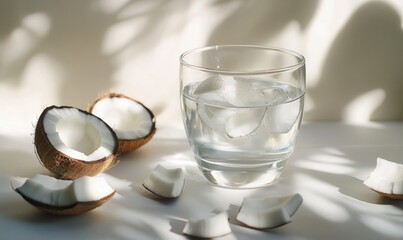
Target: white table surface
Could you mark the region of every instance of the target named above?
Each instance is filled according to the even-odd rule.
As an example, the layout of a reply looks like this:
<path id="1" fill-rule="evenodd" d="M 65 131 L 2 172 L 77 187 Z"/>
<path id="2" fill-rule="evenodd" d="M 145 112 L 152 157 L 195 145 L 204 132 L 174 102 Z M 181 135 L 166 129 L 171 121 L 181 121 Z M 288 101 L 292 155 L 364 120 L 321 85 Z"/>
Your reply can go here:
<path id="1" fill-rule="evenodd" d="M 152 141 L 138 151 L 122 157 L 119 164 L 104 174 L 109 182 L 118 191 L 112 199 L 97 209 L 82 215 L 69 217 L 55 216 L 43 213 L 30 205 L 11 189 L 10 180 L 12 176 L 31 177 L 37 173 L 49 173 L 37 162 L 31 136 L 16 138 L 0 135 L 0 239 L 5 240 L 27 239 L 31 240 L 40 239 L 98 239 L 190 239 L 180 233 L 187 219 L 203 216 L 214 210 L 229 210 L 231 234 L 218 239 L 403 239 L 403 201 L 384 199 L 361 183 L 375 167 L 377 157 L 382 157 L 403 164 L 403 123 L 373 123 L 362 125 L 351 125 L 339 123 L 307 123 L 302 126 L 295 151 L 278 183 L 272 187 L 249 190 L 236 190 L 213 187 L 204 180 L 193 161 L 183 130 L 161 126 Z M 245 196 L 254 195 L 286 195 L 299 192 L 304 201 L 291 223 L 273 230 L 256 230 L 245 227 L 233 220 L 235 214 Z M 141 186 L 142 181 L 155 166 L 163 161 L 186 167 L 186 183 L 183 193 L 178 199 L 171 201 L 161 201 L 144 190 Z"/>

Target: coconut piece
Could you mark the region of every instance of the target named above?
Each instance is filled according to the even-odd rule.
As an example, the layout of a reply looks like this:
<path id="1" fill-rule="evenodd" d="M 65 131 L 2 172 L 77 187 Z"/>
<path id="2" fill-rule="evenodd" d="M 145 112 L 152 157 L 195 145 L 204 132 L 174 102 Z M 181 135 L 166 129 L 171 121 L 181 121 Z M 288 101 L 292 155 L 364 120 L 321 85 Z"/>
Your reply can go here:
<path id="1" fill-rule="evenodd" d="M 125 95 L 118 93 L 108 93 L 97 98 L 91 105 L 88 110 L 90 112 L 101 118 L 114 129 L 119 140 L 119 148 L 118 153 L 120 154 L 130 152 L 135 150 L 147 143 L 152 138 L 156 131 L 154 114 L 144 105 L 140 102 Z"/>
<path id="2" fill-rule="evenodd" d="M 237 220 L 250 227 L 259 229 L 270 228 L 274 228 L 291 222 L 291 218 L 300 206 L 303 200 L 300 194 L 294 194 L 294 195 L 279 197 L 247 197 L 244 199 L 239 211 L 236 217 Z"/>
<path id="3" fill-rule="evenodd" d="M 373 190 L 380 194 L 389 198 L 396 199 L 403 199 L 403 165 L 392 162 L 381 158 L 377 158 L 377 164 L 375 169 L 371 172 L 369 176 L 364 182 L 364 184 Z"/>
<path id="4" fill-rule="evenodd" d="M 223 236 L 231 233 L 231 231 L 228 220 L 228 215 L 225 211 L 216 214 L 212 216 L 206 218 L 196 219 L 190 219 L 185 226 L 183 230 L 183 233 L 190 236 L 202 238 L 213 238 Z"/>
<path id="5" fill-rule="evenodd" d="M 63 180 L 48 176 L 39 174 L 30 179 L 22 178 L 14 178 L 12 182 L 12 186 L 16 192 L 20 194 L 24 199 L 37 208 L 53 214 L 64 215 L 75 215 L 87 212 L 101 205 L 112 197 L 115 192 L 108 184 L 103 177 L 99 176 L 89 177 L 91 176 L 84 176 L 74 180 Z"/>
<path id="6" fill-rule="evenodd" d="M 36 152 L 42 164 L 48 169 L 60 178 L 67 179 L 75 179 L 85 175 L 94 176 L 116 164 L 116 159 L 118 147 L 118 142 L 117 137 L 113 130 L 100 118 L 92 114 L 73 107 L 65 106 L 50 106 L 45 109 L 40 116 L 35 129 L 35 144 Z"/>
<path id="7" fill-rule="evenodd" d="M 185 180 L 183 168 L 170 168 L 166 166 L 158 165 L 153 169 L 149 176 L 145 178 L 143 182 L 143 186 L 148 190 L 158 196 L 166 198 L 174 198 L 179 197 L 183 190 Z"/>

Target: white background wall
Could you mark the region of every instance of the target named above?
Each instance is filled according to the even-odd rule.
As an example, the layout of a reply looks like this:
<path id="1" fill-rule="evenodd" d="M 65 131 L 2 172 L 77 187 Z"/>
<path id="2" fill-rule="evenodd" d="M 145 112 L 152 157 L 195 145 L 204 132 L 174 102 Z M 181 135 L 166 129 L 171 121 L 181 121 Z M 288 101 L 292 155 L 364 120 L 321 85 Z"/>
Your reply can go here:
<path id="1" fill-rule="evenodd" d="M 43 108 L 50 105 L 71 105 L 85 109 L 100 92 L 119 91 L 138 99 L 153 110 L 157 118 L 157 124 L 181 126 L 178 86 L 179 55 L 186 50 L 197 47 L 219 44 L 255 44 L 289 48 L 304 54 L 307 60 L 307 100 L 305 114 L 305 121 L 324 120 L 363 122 L 371 120 L 403 120 L 403 31 L 402 27 L 403 1 L 395 0 L 368 1 L 364 0 L 158 0 L 68 0 L 0 0 L 0 124 L 0 134 L 12 134 L 19 135 L 33 132 L 33 126 Z"/>

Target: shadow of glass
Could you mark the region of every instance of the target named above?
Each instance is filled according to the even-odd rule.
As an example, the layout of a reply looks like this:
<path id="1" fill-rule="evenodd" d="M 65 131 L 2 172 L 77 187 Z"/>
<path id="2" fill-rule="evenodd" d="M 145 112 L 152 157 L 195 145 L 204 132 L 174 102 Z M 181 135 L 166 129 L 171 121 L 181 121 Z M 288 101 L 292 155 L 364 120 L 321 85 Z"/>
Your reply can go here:
<path id="1" fill-rule="evenodd" d="M 376 1 L 371 1 L 363 4 L 356 10 L 338 34 L 330 47 L 323 65 L 321 76 L 318 84 L 307 91 L 313 100 L 314 108 L 305 114 L 305 120 L 347 120 L 346 109 L 357 97 L 376 90 L 381 90 L 385 95 L 383 102 L 378 102 L 379 106 L 369 114 L 369 120 L 403 120 L 403 108 L 401 108 L 403 84 L 402 78 L 403 72 L 401 65 L 403 61 L 403 33 L 401 25 L 402 20 L 398 11 L 386 2 Z"/>

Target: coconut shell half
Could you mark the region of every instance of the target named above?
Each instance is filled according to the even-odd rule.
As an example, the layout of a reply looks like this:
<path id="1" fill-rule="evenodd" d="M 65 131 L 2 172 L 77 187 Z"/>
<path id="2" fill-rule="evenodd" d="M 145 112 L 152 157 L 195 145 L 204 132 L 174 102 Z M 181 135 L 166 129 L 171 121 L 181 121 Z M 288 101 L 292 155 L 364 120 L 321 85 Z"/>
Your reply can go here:
<path id="1" fill-rule="evenodd" d="M 101 119 L 85 111 L 69 106 L 50 106 L 45 109 L 40 116 L 37 124 L 35 130 L 34 142 L 37 155 L 42 165 L 55 174 L 58 178 L 65 179 L 76 179 L 82 176 L 94 176 L 108 169 L 117 163 L 116 156 L 117 158 L 118 142 L 117 137 L 113 130 Z M 101 130 L 99 143 L 104 143 L 103 135 L 107 135 L 109 146 L 109 152 L 103 156 L 98 155 L 90 159 L 86 156 L 80 157 L 74 156 L 69 151 L 69 146 L 58 140 L 53 141 L 49 138 L 61 138 L 61 132 L 69 131 L 60 127 L 50 134 L 45 130 L 52 127 L 45 127 L 46 122 L 53 122 L 57 129 L 59 119 L 63 120 L 63 116 L 70 115 L 66 112 L 72 112 L 78 116 L 83 116 L 84 120 L 77 120 L 79 126 L 74 128 L 75 120 L 68 124 L 71 131 L 80 134 L 80 129 L 95 122 L 97 126 L 93 128 L 96 133 L 100 128 Z M 84 129 L 81 133 L 84 138 L 87 137 Z M 67 149 L 66 151 L 62 152 L 60 148 Z M 59 142 L 57 147 L 54 142 Z M 47 117 L 52 119 L 45 120 Z M 76 153 L 81 151 L 72 151 Z M 68 133 L 63 134 L 68 136 Z M 92 155 L 88 153 L 86 155 Z M 53 116 L 48 115 L 53 114 Z"/>
<path id="2" fill-rule="evenodd" d="M 120 93 L 107 93 L 100 96 L 92 103 L 88 109 L 89 112 L 101 118 L 114 129 L 118 137 L 119 145 L 118 154 L 122 154 L 134 151 L 150 141 L 156 132 L 156 122 L 155 117 L 151 110 L 139 101 Z"/>

